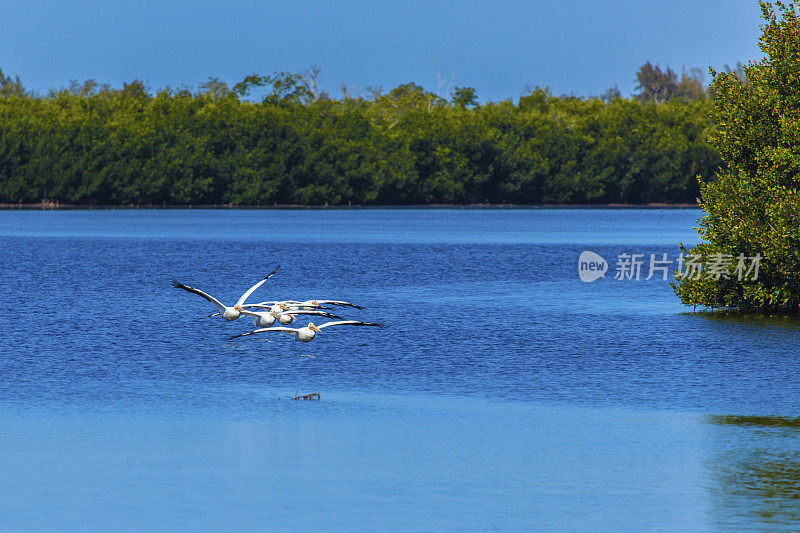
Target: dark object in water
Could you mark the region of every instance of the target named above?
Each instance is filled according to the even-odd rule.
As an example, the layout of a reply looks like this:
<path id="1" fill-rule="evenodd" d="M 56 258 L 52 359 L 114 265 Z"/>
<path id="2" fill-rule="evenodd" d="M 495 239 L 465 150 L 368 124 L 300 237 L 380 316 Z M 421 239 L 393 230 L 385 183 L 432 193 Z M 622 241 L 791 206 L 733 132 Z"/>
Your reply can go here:
<path id="1" fill-rule="evenodd" d="M 318 393 L 313 393 L 302 395 L 297 395 L 297 392 L 296 394 L 293 398 L 292 396 L 291 399 L 296 400 L 320 400 L 320 394 Z"/>

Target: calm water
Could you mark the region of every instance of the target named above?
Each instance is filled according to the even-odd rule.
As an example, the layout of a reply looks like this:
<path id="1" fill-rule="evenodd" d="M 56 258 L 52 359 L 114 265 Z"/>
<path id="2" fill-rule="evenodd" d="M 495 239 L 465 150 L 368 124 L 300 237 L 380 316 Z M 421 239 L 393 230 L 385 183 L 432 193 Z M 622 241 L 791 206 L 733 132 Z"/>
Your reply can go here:
<path id="1" fill-rule="evenodd" d="M 799 528 L 800 513 L 800 322 L 785 319 L 713 317 L 686 312 L 659 275 L 648 281 L 613 280 L 614 264 L 621 253 L 645 253 L 644 278 L 650 253 L 677 258 L 676 242 L 695 243 L 695 210 L 514 210 L 170 211 L 0 211 L 0 298 L 7 310 L 0 325 L 0 526 L 4 529 L 322 529 L 455 530 Z M 214 309 L 201 298 L 169 287 L 172 276 L 230 302 L 279 262 L 282 269 L 254 294 L 254 299 L 342 298 L 367 306 L 346 316 L 385 323 L 384 330 L 329 328 L 308 345 L 274 335 L 227 340 L 228 335 L 249 330 L 250 322 L 199 319 Z M 577 276 L 577 256 L 590 249 L 613 263 L 607 278 L 584 284 Z M 287 395 L 320 392 L 320 402 L 291 401 Z"/>

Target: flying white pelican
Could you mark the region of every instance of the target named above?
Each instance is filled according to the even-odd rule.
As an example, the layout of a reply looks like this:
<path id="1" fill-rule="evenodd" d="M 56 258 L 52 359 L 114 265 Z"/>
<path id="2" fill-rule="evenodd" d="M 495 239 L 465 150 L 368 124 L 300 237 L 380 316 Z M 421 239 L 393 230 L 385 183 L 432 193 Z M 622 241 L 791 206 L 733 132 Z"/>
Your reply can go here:
<path id="1" fill-rule="evenodd" d="M 280 266 L 279 264 L 274 270 L 250 288 L 241 296 L 233 307 L 226 306 L 217 299 L 202 291 L 183 284 L 173 279 L 172 282 L 173 287 L 181 289 L 198 295 L 206 299 L 214 305 L 225 320 L 232 321 L 237 319 L 241 316 L 242 306 L 247 298 L 268 279 L 276 273 Z"/>
<path id="2" fill-rule="evenodd" d="M 331 326 L 345 325 L 360 326 L 369 326 L 382 327 L 381 324 L 356 321 L 338 321 L 328 322 L 317 326 L 311 322 L 305 327 L 299 328 L 277 327 L 270 327 L 258 329 L 245 333 L 229 337 L 229 340 L 258 333 L 272 331 L 283 332 L 292 334 L 295 340 L 301 342 L 309 342 L 313 340 L 316 333 L 320 333 L 323 328 Z"/>
<path id="3" fill-rule="evenodd" d="M 255 318 L 254 323 L 258 327 L 268 327 L 273 325 L 277 319 L 280 323 L 285 325 L 291 323 L 296 317 L 296 315 L 313 315 L 342 320 L 342 317 L 323 311 L 316 310 L 302 311 L 304 310 L 277 311 L 276 310 L 255 312 L 244 309 L 239 312 L 243 315 Z"/>

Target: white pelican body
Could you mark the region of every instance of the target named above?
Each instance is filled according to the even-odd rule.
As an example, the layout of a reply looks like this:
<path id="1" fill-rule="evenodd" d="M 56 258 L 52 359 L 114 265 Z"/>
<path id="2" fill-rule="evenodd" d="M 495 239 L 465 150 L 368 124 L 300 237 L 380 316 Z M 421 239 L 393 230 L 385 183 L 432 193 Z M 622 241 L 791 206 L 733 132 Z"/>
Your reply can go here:
<path id="1" fill-rule="evenodd" d="M 217 299 L 202 291 L 183 284 L 173 279 L 172 282 L 173 287 L 177 288 L 199 295 L 213 304 L 218 310 L 223 319 L 230 321 L 238 319 L 242 314 L 244 302 L 248 297 L 278 270 L 279 266 L 270 273 L 246 291 L 239 299 L 233 307 L 226 306 Z"/>
<path id="2" fill-rule="evenodd" d="M 317 326 L 310 322 L 308 326 L 299 328 L 277 327 L 268 327 L 255 330 L 242 334 L 231 336 L 230 339 L 251 335 L 256 333 L 269 332 L 275 331 L 289 333 L 293 336 L 295 341 L 302 342 L 311 342 L 315 337 L 316 333 L 320 333 L 323 328 L 330 326 L 344 325 L 363 326 L 368 326 L 383 327 L 379 324 L 356 321 L 335 321 L 325 323 Z"/>
<path id="3" fill-rule="evenodd" d="M 299 342 L 309 342 L 313 340 L 317 332 L 322 331 L 312 324 L 308 326 L 304 327 L 295 329 L 294 336 L 295 340 Z"/>
<path id="4" fill-rule="evenodd" d="M 267 327 L 272 326 L 275 322 L 276 318 L 274 313 L 270 312 L 256 312 L 245 310 L 243 309 L 240 313 L 246 316 L 254 317 L 254 324 L 258 327 Z"/>
<path id="5" fill-rule="evenodd" d="M 228 321 L 232 321 L 238 319 L 241 315 L 240 311 L 238 310 L 238 306 L 230 307 L 226 306 L 221 316 Z"/>

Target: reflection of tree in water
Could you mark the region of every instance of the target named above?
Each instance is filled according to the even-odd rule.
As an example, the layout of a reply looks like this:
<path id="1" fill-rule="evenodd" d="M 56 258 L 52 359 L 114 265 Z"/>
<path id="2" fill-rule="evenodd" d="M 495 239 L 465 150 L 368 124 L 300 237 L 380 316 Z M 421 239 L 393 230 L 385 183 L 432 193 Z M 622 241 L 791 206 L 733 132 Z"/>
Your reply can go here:
<path id="1" fill-rule="evenodd" d="M 713 434 L 713 453 L 708 464 L 712 472 L 712 484 L 710 488 L 716 520 L 722 524 L 740 526 L 744 525 L 761 526 L 800 525 L 800 418 L 765 417 L 761 416 L 714 416 L 708 420 L 713 424 L 719 426 Z"/>
<path id="2" fill-rule="evenodd" d="M 759 428 L 767 427 L 786 428 L 796 428 L 800 429 L 800 418 L 769 417 L 765 416 L 711 416 L 710 421 L 715 424 L 724 425 L 749 426 Z"/>

